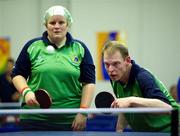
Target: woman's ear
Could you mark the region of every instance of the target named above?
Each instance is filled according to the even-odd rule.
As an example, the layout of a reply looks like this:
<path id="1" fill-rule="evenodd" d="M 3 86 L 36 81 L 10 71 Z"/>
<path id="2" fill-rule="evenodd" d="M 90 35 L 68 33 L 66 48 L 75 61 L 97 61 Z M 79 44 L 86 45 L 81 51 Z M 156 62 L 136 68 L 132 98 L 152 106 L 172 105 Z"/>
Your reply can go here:
<path id="1" fill-rule="evenodd" d="M 47 23 L 44 23 L 45 28 L 47 28 Z"/>

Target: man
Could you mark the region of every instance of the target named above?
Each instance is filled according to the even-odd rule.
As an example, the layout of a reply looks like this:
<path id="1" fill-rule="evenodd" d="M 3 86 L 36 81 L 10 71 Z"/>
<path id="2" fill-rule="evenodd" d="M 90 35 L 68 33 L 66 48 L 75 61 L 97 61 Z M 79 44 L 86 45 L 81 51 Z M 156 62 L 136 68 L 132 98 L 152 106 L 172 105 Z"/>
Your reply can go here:
<path id="1" fill-rule="evenodd" d="M 111 105 L 111 107 L 116 108 L 139 107 L 155 107 L 174 108 L 178 108 L 177 104 L 171 96 L 165 86 L 155 76 L 145 69 L 136 64 L 135 61 L 131 60 L 130 55 L 129 57 L 128 49 L 117 41 L 109 41 L 106 42 L 102 51 L 102 55 L 105 67 L 110 78 L 111 84 L 114 92 L 117 98 Z M 121 133 L 128 123 L 134 131 L 144 131 L 159 132 L 157 131 L 165 132 L 169 132 L 171 127 L 170 125 L 171 121 L 170 115 L 166 114 L 138 114 L 130 113 L 126 114 L 120 114 L 118 120 L 116 128 Z"/>

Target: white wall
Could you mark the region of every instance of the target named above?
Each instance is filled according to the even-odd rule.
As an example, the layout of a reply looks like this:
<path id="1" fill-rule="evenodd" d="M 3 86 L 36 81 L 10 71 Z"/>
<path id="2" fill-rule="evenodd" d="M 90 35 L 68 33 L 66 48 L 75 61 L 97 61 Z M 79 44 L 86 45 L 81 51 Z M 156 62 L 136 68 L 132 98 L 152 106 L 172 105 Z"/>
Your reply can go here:
<path id="1" fill-rule="evenodd" d="M 38 14 L 39 16 L 38 6 L 35 0 L 27 1 L 29 0 L 1 0 L 0 3 L 1 7 L 0 12 L 1 23 L 0 28 L 0 36 L 6 36 L 10 37 L 11 43 L 11 52 L 12 56 L 16 58 L 19 52 L 23 45 L 27 40 L 28 39 L 38 35 L 39 33 L 39 25 Z"/>
<path id="2" fill-rule="evenodd" d="M 143 6 L 143 8 L 142 31 L 143 38 L 141 40 L 142 43 L 141 56 L 144 59 L 141 59 L 141 63 L 146 67 L 155 73 L 165 84 L 169 86 L 177 82 L 177 80 L 180 75 L 180 20 L 180 1 L 178 0 L 160 0 L 154 1 L 156 0 L 152 0 L 150 1 L 146 1 Z"/>
<path id="3" fill-rule="evenodd" d="M 150 70 L 162 80 L 167 87 L 177 82 L 177 80 L 180 75 L 180 4 L 180 0 L 0 0 L 0 36 L 9 36 L 11 39 L 11 54 L 16 59 L 23 45 L 30 39 L 40 35 L 44 31 L 44 27 L 42 23 L 44 13 L 46 9 L 55 4 L 60 4 L 67 7 L 72 13 L 74 20 L 71 31 L 74 36 L 75 37 L 85 42 L 88 46 L 93 56 L 96 65 L 96 33 L 102 31 L 110 31 L 114 30 L 119 31 L 126 31 L 128 35 L 128 45 L 132 58 L 136 60 L 136 62 Z M 100 91 L 112 91 L 111 87 L 109 82 L 97 81 L 96 94 Z"/>

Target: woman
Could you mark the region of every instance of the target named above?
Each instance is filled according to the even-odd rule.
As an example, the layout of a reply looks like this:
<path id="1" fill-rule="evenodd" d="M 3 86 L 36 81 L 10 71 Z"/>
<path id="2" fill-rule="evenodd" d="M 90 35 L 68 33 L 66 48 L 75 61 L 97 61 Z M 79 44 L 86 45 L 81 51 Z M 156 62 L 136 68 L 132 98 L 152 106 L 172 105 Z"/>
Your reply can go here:
<path id="1" fill-rule="evenodd" d="M 95 87 L 95 67 L 93 62 L 92 57 L 88 49 L 85 44 L 78 40 L 74 39 L 68 31 L 72 23 L 72 19 L 71 15 L 67 9 L 61 6 L 53 6 L 46 11 L 44 18 L 44 24 L 47 30 L 43 33 L 42 37 L 37 38 L 33 39 L 26 43 L 19 56 L 16 62 L 15 67 L 12 74 L 13 82 L 15 86 L 23 96 L 25 101 L 26 105 L 23 106 L 24 109 L 39 108 L 39 104 L 36 99 L 34 93 L 38 89 L 45 89 L 49 93 L 52 100 L 52 104 L 50 108 L 88 108 L 90 105 L 92 100 Z M 45 114 L 31 115 L 21 115 L 21 124 L 24 130 L 73 130 L 77 131 L 84 130 L 86 123 L 86 115 L 79 113 L 75 114 L 56 114 L 49 115 Z"/>

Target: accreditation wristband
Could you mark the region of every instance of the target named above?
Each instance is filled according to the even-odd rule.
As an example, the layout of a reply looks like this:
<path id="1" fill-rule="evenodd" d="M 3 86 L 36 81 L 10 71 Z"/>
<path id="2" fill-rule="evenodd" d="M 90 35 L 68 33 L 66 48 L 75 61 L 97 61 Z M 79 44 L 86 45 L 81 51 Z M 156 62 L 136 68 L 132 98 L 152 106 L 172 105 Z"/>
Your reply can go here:
<path id="1" fill-rule="evenodd" d="M 22 93 L 22 96 L 25 97 L 25 96 L 28 92 L 33 91 L 29 88 L 27 88 L 25 89 L 24 90 Z"/>
<path id="2" fill-rule="evenodd" d="M 80 108 L 85 109 L 89 107 L 81 105 Z"/>
<path id="3" fill-rule="evenodd" d="M 29 89 L 29 87 L 27 86 L 25 87 L 21 90 L 20 91 L 21 94 L 23 94 L 23 92 L 27 89 Z"/>

